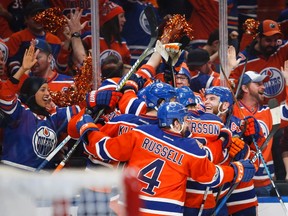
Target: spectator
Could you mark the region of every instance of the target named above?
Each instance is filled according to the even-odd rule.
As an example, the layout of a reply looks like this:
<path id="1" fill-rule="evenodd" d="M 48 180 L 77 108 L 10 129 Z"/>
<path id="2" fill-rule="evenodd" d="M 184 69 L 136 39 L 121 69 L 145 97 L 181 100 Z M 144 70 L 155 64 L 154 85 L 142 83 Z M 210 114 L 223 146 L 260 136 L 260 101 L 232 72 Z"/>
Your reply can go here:
<path id="1" fill-rule="evenodd" d="M 239 80 L 245 66 L 246 71 L 254 71 L 260 74 L 269 75 L 271 79 L 265 85 L 265 103 L 267 103 L 269 99 L 273 98 L 277 98 L 280 103 L 285 100 L 286 94 L 284 86 L 285 86 L 285 82 L 282 74 L 280 68 L 284 65 L 284 61 L 288 58 L 288 44 L 279 44 L 283 35 L 280 30 L 278 25 L 275 21 L 271 20 L 265 20 L 261 22 L 258 28 L 258 33 L 255 39 L 246 49 L 241 51 L 238 56 L 241 60 L 239 66 L 234 69 L 231 73 L 230 78 L 233 79 L 237 84 L 237 80 Z"/>
<path id="2" fill-rule="evenodd" d="M 190 49 L 187 56 L 186 63 L 189 69 L 191 76 L 190 87 L 192 91 L 200 93 L 200 90 L 202 90 L 202 88 L 207 88 L 212 86 L 216 86 L 220 85 L 220 83 L 219 74 L 213 71 L 211 67 L 212 63 L 211 63 L 209 54 L 207 51 L 200 48 L 196 48 L 198 49 Z"/>
<path id="3" fill-rule="evenodd" d="M 116 4 L 110 1 L 105 1 L 104 3 L 99 5 L 100 32 L 100 64 L 107 56 L 112 54 L 116 56 L 121 60 L 122 60 L 124 64 L 130 64 L 131 57 L 130 52 L 125 40 L 121 37 L 121 33 L 124 25 L 126 21 L 123 8 Z M 92 44 L 91 37 L 84 37 L 83 40 L 87 43 L 89 48 L 92 48 Z"/>
<path id="4" fill-rule="evenodd" d="M 117 77 L 122 77 L 124 74 L 124 65 L 122 61 L 117 58 L 118 57 L 114 55 L 110 55 L 103 59 L 101 66 L 101 75 L 102 81 L 103 81 L 110 78 Z"/>
<path id="5" fill-rule="evenodd" d="M 9 0 L 5 1 L 1 1 L 0 6 L 0 27 L 1 25 L 0 34 L 0 38 L 4 40 L 5 41 L 7 41 L 12 34 L 25 28 L 24 21 L 23 5 L 23 1 L 21 0 Z"/>
<path id="6" fill-rule="evenodd" d="M 221 69 L 220 67 L 219 50 L 220 45 L 219 34 L 219 29 L 216 29 L 210 34 L 206 44 L 202 47 L 204 50 L 208 51 L 208 52 L 210 56 L 210 60 L 212 63 L 212 68 L 214 72 L 220 73 Z M 236 31 L 232 31 L 228 36 L 228 45 L 233 46 L 235 49 L 236 53 L 238 53 L 238 34 Z"/>
<path id="7" fill-rule="evenodd" d="M 176 71 L 175 78 L 175 83 L 177 88 L 188 87 L 192 91 L 190 88 L 190 86 L 191 76 L 188 68 L 185 62 L 183 62 L 180 67 L 179 71 Z M 197 92 L 192 92 L 194 96 L 196 101 L 196 105 L 195 105 L 198 110 L 204 110 L 203 98 L 201 94 Z"/>
<path id="8" fill-rule="evenodd" d="M 126 21 L 123 27 L 121 34 L 126 41 L 126 42 L 131 54 L 131 60 L 130 64 L 133 65 L 146 48 L 150 40 L 151 36 L 150 27 L 144 14 L 144 9 L 147 7 L 154 7 L 155 14 L 158 19 L 158 23 L 160 23 L 160 19 L 158 15 L 158 10 L 150 3 L 145 0 L 136 1 L 126 0 L 111 0 L 124 8 L 125 13 L 125 17 Z M 144 60 L 143 63 L 147 63 Z"/>
<path id="9" fill-rule="evenodd" d="M 7 165 L 31 171 L 34 171 L 57 145 L 57 137 L 60 132 L 65 130 L 65 126 L 72 116 L 80 110 L 78 106 L 59 108 L 53 106 L 47 82 L 44 78 L 35 76 L 27 78 L 24 82 L 22 86 L 19 85 L 21 76 L 35 64 L 36 60 L 36 56 L 34 53 L 34 46 L 32 45 L 25 53 L 23 59 L 23 63 L 19 70 L 6 82 L 1 82 L 1 90 L 0 96 L 1 100 L 0 107 L 3 112 L 9 115 L 10 120 L 8 125 L 4 129 L 3 154 L 1 162 Z M 19 99 L 18 96 L 18 92 L 20 88 Z M 49 165 L 53 168 L 52 164 Z"/>
<path id="10" fill-rule="evenodd" d="M 5 80 L 7 79 L 6 72 L 6 63 L 8 56 L 8 49 L 4 42 L 3 43 L 0 39 L 0 80 Z M 8 115 L 6 115 L 2 110 L 0 113 L 0 146 L 2 150 L 3 135 L 4 136 L 3 132 L 3 128 L 9 121 Z M 0 155 L 2 155 L 1 152 L 2 152 L 1 150 Z"/>
<path id="11" fill-rule="evenodd" d="M 39 49 L 39 53 L 37 55 L 37 60 L 36 62 L 31 69 L 31 71 L 26 71 L 24 75 L 20 77 L 22 82 L 27 78 L 30 76 L 35 76 L 40 77 L 46 79 L 47 82 L 51 91 L 61 91 L 66 89 L 74 83 L 74 81 L 73 77 L 62 74 L 59 74 L 56 70 L 51 67 L 53 59 L 51 46 L 45 41 L 40 39 L 36 39 L 33 43 L 35 42 L 35 48 Z"/>
<path id="12" fill-rule="evenodd" d="M 238 56 L 241 60 L 240 64 L 231 72 L 230 79 L 232 81 L 237 85 L 238 81 L 241 80 L 241 75 L 244 71 L 253 71 L 262 75 L 268 75 L 271 79 L 265 83 L 264 98 L 264 104 L 268 104 L 268 101 L 273 98 L 276 98 L 280 104 L 285 100 L 286 96 L 285 86 L 285 82 L 281 68 L 284 64 L 285 60 L 288 59 L 288 43 L 283 43 L 281 39 L 283 35 L 279 27 L 278 23 L 272 20 L 267 19 L 261 22 L 258 28 L 257 34 L 255 38 L 251 43 L 246 49 L 241 51 Z M 279 140 L 282 133 L 280 130 L 274 137 L 273 147 L 272 148 L 273 154 L 273 158 L 275 165 L 276 178 L 281 179 L 285 178 L 284 168 L 282 160 L 279 156 L 280 152 L 279 147 Z M 240 85 L 237 89 L 239 89 Z"/>
<path id="13" fill-rule="evenodd" d="M 191 15 L 188 21 L 192 26 L 195 31 L 193 33 L 194 39 L 190 42 L 190 46 L 195 49 L 204 46 L 207 42 L 208 38 L 212 31 L 219 28 L 219 1 L 210 0 L 206 1 L 202 1 L 188 0 L 193 7 Z M 238 14 L 234 14 L 235 10 L 231 10 L 231 8 L 237 6 L 236 1 L 227 1 L 227 8 L 229 16 L 228 25 L 228 29 L 230 28 L 229 32 L 231 33 L 232 29 L 237 31 L 238 27 Z M 230 10 L 231 12 L 233 14 L 230 14 Z"/>
<path id="14" fill-rule="evenodd" d="M 239 94 L 237 98 L 238 99 L 241 110 L 237 107 L 234 108 L 234 114 L 239 117 L 241 112 L 244 116 L 251 115 L 255 117 L 261 124 L 262 129 L 266 138 L 268 136 L 272 128 L 272 118 L 270 109 L 267 105 L 263 105 L 264 99 L 264 95 L 265 83 L 269 82 L 270 76 L 263 74 L 259 74 L 253 71 L 248 71 L 244 73 L 240 88 Z M 254 183 L 256 191 L 258 196 L 269 196 L 272 188 L 270 177 L 265 169 L 265 166 L 261 163 L 258 170 L 255 175 L 254 179 Z M 274 169 L 271 150 L 272 146 L 272 141 L 271 139 L 267 146 L 262 151 L 264 159 L 272 177 L 274 176 Z M 280 127 L 284 127 L 287 123 L 287 107 L 286 103 L 281 105 L 281 123 Z M 282 72 L 286 82 L 285 87 L 288 87 L 288 68 L 284 67 L 286 68 Z"/>
<path id="15" fill-rule="evenodd" d="M 64 26 L 63 32 L 62 33 L 65 38 L 63 41 L 61 49 L 62 53 L 61 58 L 58 58 L 58 61 L 61 66 L 61 67 L 65 68 L 66 66 L 65 73 L 65 74 L 75 76 L 76 72 L 83 64 L 84 59 L 88 56 L 88 48 L 82 40 L 80 36 L 81 31 L 84 29 L 87 24 L 87 22 L 82 23 L 82 25 L 80 21 L 83 10 L 83 9 L 76 8 L 74 12 L 75 13 L 70 13 L 68 17 L 66 15 L 65 17 L 67 22 L 67 26 Z"/>
<path id="16" fill-rule="evenodd" d="M 7 79 L 7 69 L 6 65 L 9 53 L 9 52 L 8 48 L 4 42 L 0 39 L 0 79 L 4 79 L 3 80 Z"/>
<path id="17" fill-rule="evenodd" d="M 215 64 L 219 65 L 219 61 L 218 54 L 220 44 L 219 37 L 219 29 L 217 29 L 210 33 L 210 34 L 206 44 L 202 47 L 204 50 L 208 51 L 208 52 L 210 56 L 210 61 L 212 61 L 214 65 L 214 68 L 213 68 L 215 71 L 217 67 L 217 71 L 220 72 L 219 67 L 218 65 L 218 68 Z"/>
<path id="18" fill-rule="evenodd" d="M 48 0 L 50 8 L 51 7 L 57 7 L 61 9 L 63 14 L 69 18 L 70 18 L 71 11 L 73 14 L 76 8 L 81 8 L 82 12 L 80 16 L 80 22 L 83 23 L 87 22 L 87 26 L 86 24 L 82 30 L 81 28 L 81 32 L 80 32 L 82 36 L 89 34 L 91 38 L 91 2 L 89 1 L 77 1 L 69 2 L 71 1 L 53 0 Z M 99 1 L 100 4 L 103 1 Z"/>
<path id="19" fill-rule="evenodd" d="M 8 73 L 10 77 L 20 68 L 22 60 L 25 50 L 29 47 L 31 40 L 35 38 L 45 40 L 49 43 L 52 49 L 52 56 L 57 60 L 58 55 L 61 47 L 61 40 L 56 36 L 49 32 L 46 32 L 43 28 L 43 24 L 35 22 L 33 18 L 35 15 L 45 10 L 45 7 L 41 4 L 37 2 L 31 2 L 24 8 L 24 16 L 25 22 L 27 26 L 24 30 L 19 31 L 12 34 L 6 44 L 9 49 L 8 68 Z"/>

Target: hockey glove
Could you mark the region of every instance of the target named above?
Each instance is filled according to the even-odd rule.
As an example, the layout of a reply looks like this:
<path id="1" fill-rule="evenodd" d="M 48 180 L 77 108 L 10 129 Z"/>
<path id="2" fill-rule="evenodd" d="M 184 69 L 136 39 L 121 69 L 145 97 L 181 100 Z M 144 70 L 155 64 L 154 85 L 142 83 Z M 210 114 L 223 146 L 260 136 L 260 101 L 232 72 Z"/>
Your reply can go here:
<path id="1" fill-rule="evenodd" d="M 229 154 L 231 158 L 234 158 L 236 154 L 237 154 L 244 148 L 245 144 L 246 143 L 242 140 L 237 136 L 238 137 L 232 137 L 232 140 L 229 151 Z"/>
<path id="2" fill-rule="evenodd" d="M 80 136 L 80 135 L 77 129 L 76 125 L 79 120 L 79 118 L 80 120 L 85 112 L 85 108 L 81 110 L 78 114 L 73 116 L 69 122 L 68 121 L 67 131 L 70 137 L 74 139 L 78 139 Z"/>
<path id="3" fill-rule="evenodd" d="M 248 182 L 254 177 L 255 173 L 255 169 L 254 164 L 249 161 L 251 160 L 239 160 L 241 161 L 232 162 L 231 165 L 234 169 L 235 176 L 233 182 L 234 183 L 239 183 L 240 181 L 244 182 Z"/>
<path id="4" fill-rule="evenodd" d="M 155 49 L 161 56 L 165 61 L 167 63 L 169 60 L 170 57 L 171 66 L 174 66 L 178 60 L 182 52 L 181 52 L 180 48 L 181 44 L 179 43 L 173 43 L 163 44 L 158 40 L 156 43 Z"/>
<path id="5" fill-rule="evenodd" d="M 106 112 L 110 112 L 114 110 L 116 106 L 122 95 L 122 93 L 115 90 L 107 89 L 103 90 L 94 90 L 87 94 L 86 97 L 86 104 L 88 109 L 93 110 L 93 112 L 96 112 L 102 109 L 105 109 Z"/>
<path id="6" fill-rule="evenodd" d="M 136 93 L 143 88 L 144 85 L 147 80 L 147 79 L 140 77 L 142 76 L 137 76 L 136 74 L 132 74 L 128 81 L 125 84 L 122 88 L 121 91 L 123 93 L 127 90 L 131 89 L 132 90 Z"/>
<path id="7" fill-rule="evenodd" d="M 254 136 L 256 142 L 259 139 L 260 133 L 261 132 L 263 131 L 261 129 L 259 123 L 253 116 L 248 116 L 247 118 L 246 116 L 244 120 L 246 124 L 246 130 L 245 128 L 244 134 L 246 137 L 253 136 Z"/>
<path id="8" fill-rule="evenodd" d="M 77 127 L 78 132 L 80 135 L 80 137 L 84 143 L 88 143 L 87 132 L 90 131 L 99 131 L 98 127 L 95 125 L 91 116 L 87 114 L 84 114 L 79 120 L 76 124 L 76 129 Z"/>
<path id="9" fill-rule="evenodd" d="M 247 159 L 249 158 L 250 153 L 250 149 L 249 145 L 245 144 L 242 150 L 239 151 L 234 157 L 234 161 L 238 161 L 242 159 L 246 160 Z"/>
<path id="10" fill-rule="evenodd" d="M 232 138 L 232 134 L 230 130 L 226 128 L 221 128 L 220 131 L 220 133 L 218 137 L 220 139 L 223 141 L 222 144 L 222 149 L 228 148 L 230 146 Z"/>

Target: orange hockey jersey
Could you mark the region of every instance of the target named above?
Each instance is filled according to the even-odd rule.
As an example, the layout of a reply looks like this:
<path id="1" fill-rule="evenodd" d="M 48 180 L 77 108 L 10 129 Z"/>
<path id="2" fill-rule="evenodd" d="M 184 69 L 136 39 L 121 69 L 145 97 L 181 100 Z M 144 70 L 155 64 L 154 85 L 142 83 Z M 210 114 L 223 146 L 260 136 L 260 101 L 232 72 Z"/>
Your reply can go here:
<path id="1" fill-rule="evenodd" d="M 229 166 L 216 166 L 207 158 L 205 150 L 200 148 L 194 139 L 180 137 L 180 135 L 159 128 L 158 125 L 145 125 L 136 128 L 129 132 L 114 138 L 110 138 L 102 132 L 92 131 L 88 134 L 89 144 L 84 146 L 87 152 L 103 160 L 127 161 L 127 167 L 133 167 L 139 169 L 138 176 L 141 187 L 140 194 L 140 198 L 143 204 L 141 210 L 142 215 L 153 215 L 157 214 L 168 215 L 182 214 L 185 197 L 186 185 L 187 177 L 191 177 L 194 180 L 213 187 L 218 186 L 222 183 L 232 181 L 234 177 L 234 170 Z"/>

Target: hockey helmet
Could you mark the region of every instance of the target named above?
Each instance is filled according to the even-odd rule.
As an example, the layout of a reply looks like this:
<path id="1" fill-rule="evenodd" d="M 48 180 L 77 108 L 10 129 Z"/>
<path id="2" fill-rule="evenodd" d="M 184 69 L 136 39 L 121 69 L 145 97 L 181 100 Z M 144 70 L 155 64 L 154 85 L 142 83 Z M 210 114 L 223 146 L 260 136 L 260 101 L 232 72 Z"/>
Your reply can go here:
<path id="1" fill-rule="evenodd" d="M 159 127 L 167 127 L 171 125 L 175 119 L 179 121 L 180 125 L 184 123 L 184 117 L 187 116 L 188 112 L 184 105 L 181 104 L 177 102 L 166 102 L 159 106 L 157 115 L 159 122 Z"/>
<path id="2" fill-rule="evenodd" d="M 234 104 L 233 96 L 229 88 L 220 86 L 214 86 L 205 90 L 205 96 L 211 94 L 215 95 L 220 97 L 220 102 L 229 102 L 229 109 L 232 108 L 233 102 Z"/>
<path id="3" fill-rule="evenodd" d="M 176 88 L 177 100 L 177 101 L 185 106 L 185 107 L 189 105 L 196 105 L 197 103 L 196 98 L 192 90 L 187 86 L 184 86 L 180 88 Z"/>
<path id="4" fill-rule="evenodd" d="M 176 90 L 170 85 L 166 83 L 162 82 L 155 82 L 150 85 L 149 85 L 148 89 L 144 91 L 144 98 L 148 108 L 154 108 L 159 106 L 159 100 L 161 99 L 165 101 L 165 102 L 169 102 L 174 96 L 176 99 Z"/>

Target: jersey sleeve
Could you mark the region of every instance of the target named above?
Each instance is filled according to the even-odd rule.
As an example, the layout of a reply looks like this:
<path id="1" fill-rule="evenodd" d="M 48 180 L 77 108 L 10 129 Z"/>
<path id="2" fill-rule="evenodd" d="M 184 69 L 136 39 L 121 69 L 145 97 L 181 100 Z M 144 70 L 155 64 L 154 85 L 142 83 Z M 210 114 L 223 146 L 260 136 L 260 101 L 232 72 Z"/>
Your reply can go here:
<path id="1" fill-rule="evenodd" d="M 17 93 L 19 88 L 19 85 L 18 84 L 14 84 L 9 80 L 5 81 L 1 81 L 0 84 L 0 109 L 5 113 L 15 119 L 16 119 L 18 118 L 18 114 L 17 105 L 20 104 L 20 101 L 18 101 Z"/>
<path id="2" fill-rule="evenodd" d="M 146 112 L 147 107 L 145 102 L 141 99 L 138 98 L 136 94 L 133 90 L 129 91 L 125 91 L 125 92 L 119 101 L 119 108 L 121 113 L 126 114 L 134 114 L 136 115 L 145 114 Z"/>
<path id="3" fill-rule="evenodd" d="M 93 131 L 88 134 L 88 136 L 89 144 L 84 146 L 84 147 L 88 154 L 92 154 L 91 155 L 104 161 L 111 161 L 109 160 L 118 161 L 128 161 L 131 155 L 133 150 L 133 146 L 137 139 L 137 133 L 133 132 L 129 132 L 113 138 L 108 137 L 107 135 L 101 132 L 97 132 Z"/>

